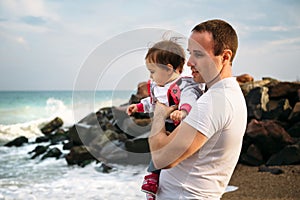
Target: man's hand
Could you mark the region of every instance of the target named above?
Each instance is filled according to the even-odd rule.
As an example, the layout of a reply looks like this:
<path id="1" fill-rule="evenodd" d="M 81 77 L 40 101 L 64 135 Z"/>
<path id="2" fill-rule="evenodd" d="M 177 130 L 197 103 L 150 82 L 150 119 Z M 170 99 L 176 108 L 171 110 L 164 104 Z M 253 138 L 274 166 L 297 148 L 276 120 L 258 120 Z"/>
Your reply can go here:
<path id="1" fill-rule="evenodd" d="M 177 106 L 171 106 L 169 107 L 159 102 L 157 102 L 155 106 L 154 117 L 161 118 L 165 119 L 169 117 L 172 112 L 177 109 Z"/>

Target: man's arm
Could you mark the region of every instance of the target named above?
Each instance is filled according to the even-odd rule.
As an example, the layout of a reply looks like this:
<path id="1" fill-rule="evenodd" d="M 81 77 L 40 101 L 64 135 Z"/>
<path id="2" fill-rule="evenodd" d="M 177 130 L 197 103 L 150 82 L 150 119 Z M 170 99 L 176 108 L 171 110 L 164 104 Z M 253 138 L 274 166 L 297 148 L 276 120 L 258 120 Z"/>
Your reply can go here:
<path id="1" fill-rule="evenodd" d="M 189 157 L 202 147 L 205 142 L 207 141 L 207 137 L 183 121 L 171 134 L 167 135 L 166 131 L 164 126 L 166 117 L 171 113 L 173 109 L 165 106 L 157 102 L 154 114 L 149 142 L 152 158 L 155 167 L 159 169 L 164 168 L 170 168 L 175 166 L 182 161 Z"/>

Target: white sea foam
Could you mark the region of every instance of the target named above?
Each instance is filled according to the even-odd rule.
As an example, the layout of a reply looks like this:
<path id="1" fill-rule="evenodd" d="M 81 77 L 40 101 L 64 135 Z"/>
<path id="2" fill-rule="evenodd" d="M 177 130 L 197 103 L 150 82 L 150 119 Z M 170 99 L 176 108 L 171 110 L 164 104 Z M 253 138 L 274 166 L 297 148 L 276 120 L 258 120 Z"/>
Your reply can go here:
<path id="1" fill-rule="evenodd" d="M 76 166 L 68 166 L 64 158 L 57 160 L 54 158 L 50 158 L 43 160 L 37 158 L 33 160 L 28 158 L 31 156 L 26 153 L 33 149 L 36 145 L 30 144 L 18 148 L 16 147 L 9 148 L 1 146 L 0 151 L 1 155 L 0 159 L 0 163 L 6 163 L 6 165 L 0 165 L 0 197 L 5 200 L 42 199 L 47 199 L 51 200 L 64 199 L 80 200 L 83 199 L 92 200 L 123 199 L 127 200 L 144 199 L 145 195 L 140 191 L 140 187 L 143 180 L 143 177 L 146 173 L 146 165 L 113 165 L 115 169 L 113 172 L 106 174 L 98 171 L 100 164 L 92 163 L 84 168 Z"/>
<path id="2" fill-rule="evenodd" d="M 41 120 L 37 120 L 24 123 L 20 123 L 11 125 L 1 125 L 0 123 L 0 143 L 6 142 L 14 139 L 21 136 L 24 136 L 30 139 L 38 137 L 43 135 L 40 130 L 40 125 L 45 123 L 45 120 L 39 119 Z"/>

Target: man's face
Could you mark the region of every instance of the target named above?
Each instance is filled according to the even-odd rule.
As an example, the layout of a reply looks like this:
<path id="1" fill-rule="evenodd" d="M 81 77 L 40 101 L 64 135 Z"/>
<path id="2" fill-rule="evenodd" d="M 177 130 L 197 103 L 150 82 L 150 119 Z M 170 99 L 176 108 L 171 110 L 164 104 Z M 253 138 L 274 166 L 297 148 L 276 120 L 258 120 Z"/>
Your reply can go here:
<path id="1" fill-rule="evenodd" d="M 191 67 L 193 77 L 196 82 L 208 82 L 212 80 L 219 72 L 219 69 L 221 65 L 221 56 L 215 56 L 214 54 L 214 50 L 212 34 L 208 32 L 193 32 L 190 37 L 188 43 L 188 50 L 190 54 L 190 57 L 188 61 L 187 65 Z"/>

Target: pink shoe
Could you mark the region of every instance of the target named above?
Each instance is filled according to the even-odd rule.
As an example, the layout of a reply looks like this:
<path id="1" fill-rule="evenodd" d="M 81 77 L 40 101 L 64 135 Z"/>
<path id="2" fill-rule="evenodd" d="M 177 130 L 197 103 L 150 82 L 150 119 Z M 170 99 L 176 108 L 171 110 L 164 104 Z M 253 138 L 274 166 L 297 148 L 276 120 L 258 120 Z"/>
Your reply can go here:
<path id="1" fill-rule="evenodd" d="M 157 192 L 158 186 L 158 182 L 159 176 L 160 175 L 153 173 L 150 174 L 145 176 L 144 179 L 143 186 L 142 184 L 141 190 L 146 193 L 151 194 L 155 196 Z"/>
<path id="2" fill-rule="evenodd" d="M 155 200 L 155 195 L 146 193 L 146 199 L 149 200 Z"/>

